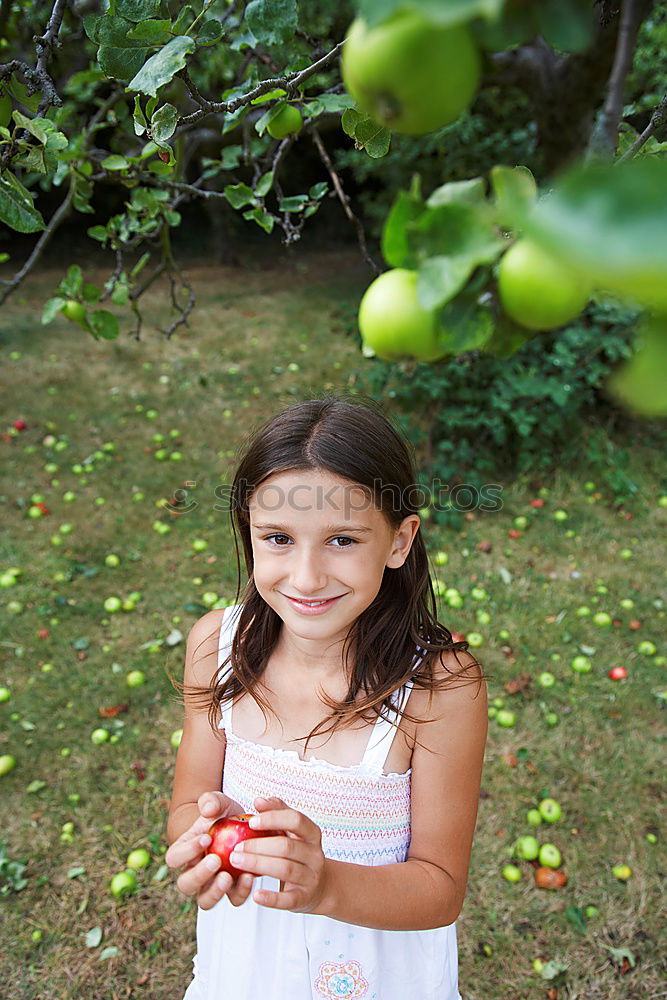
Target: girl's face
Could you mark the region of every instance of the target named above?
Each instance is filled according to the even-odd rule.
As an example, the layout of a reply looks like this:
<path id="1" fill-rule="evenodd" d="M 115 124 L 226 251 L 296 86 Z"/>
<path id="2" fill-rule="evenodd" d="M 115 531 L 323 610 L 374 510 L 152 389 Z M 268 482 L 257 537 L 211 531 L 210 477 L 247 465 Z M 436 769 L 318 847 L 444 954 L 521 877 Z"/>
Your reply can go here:
<path id="1" fill-rule="evenodd" d="M 380 589 L 385 568 L 399 568 L 406 559 L 420 522 L 417 514 L 407 516 L 397 530 L 393 529 L 383 513 L 375 508 L 362 489 L 348 480 L 324 471 L 295 471 L 270 476 L 255 492 L 249 504 L 251 538 L 254 562 L 254 582 L 259 593 L 291 630 L 304 637 L 344 637 L 352 623 L 372 603 Z M 325 602 L 310 607 L 304 602 Z"/>

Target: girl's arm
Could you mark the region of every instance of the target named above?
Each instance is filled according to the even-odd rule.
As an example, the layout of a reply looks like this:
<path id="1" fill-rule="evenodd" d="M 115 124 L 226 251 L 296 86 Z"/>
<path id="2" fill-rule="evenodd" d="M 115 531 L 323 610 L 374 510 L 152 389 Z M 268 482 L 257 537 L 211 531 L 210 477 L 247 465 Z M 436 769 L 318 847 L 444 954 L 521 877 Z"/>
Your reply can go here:
<path id="1" fill-rule="evenodd" d="M 339 920 L 382 929 L 428 929 L 453 923 L 459 916 L 465 897 L 473 839 L 477 816 L 485 745 L 488 727 L 488 712 L 486 684 L 472 656 L 459 652 L 459 659 L 466 668 L 462 676 L 468 683 L 454 682 L 445 689 L 434 692 L 430 710 L 423 717 L 438 720 L 418 725 L 416 735 L 422 746 L 416 744 L 412 754 L 411 807 L 411 840 L 406 863 L 374 867 L 329 862 L 329 897 L 319 911 Z M 442 662 L 435 670 L 438 677 L 447 677 L 443 664 L 453 672 L 461 669 L 453 654 L 442 654 Z M 410 700 L 419 695 L 419 703 L 428 704 L 428 691 L 413 689 Z M 419 710 L 412 706 L 407 710 L 419 716 Z"/>
<path id="2" fill-rule="evenodd" d="M 225 753 L 224 734 L 216 735 L 209 722 L 207 707 L 195 707 L 186 696 L 183 733 L 176 760 L 174 783 L 167 826 L 167 839 L 170 845 L 164 860 L 173 868 L 186 867 L 177 880 L 177 886 L 184 894 L 196 898 L 200 908 L 210 908 L 226 893 L 234 905 L 240 905 L 248 896 L 254 879 L 249 875 L 234 880 L 228 873 L 218 873 L 220 863 L 217 856 L 204 857 L 204 851 L 211 841 L 206 831 L 217 818 L 244 812 L 243 807 L 220 791 Z M 218 610 L 207 613 L 193 625 L 188 637 L 185 660 L 184 681 L 186 685 L 207 687 L 218 666 L 218 650 L 219 632 L 223 612 Z"/>
<path id="3" fill-rule="evenodd" d="M 206 709 L 193 706 L 186 695 L 183 732 L 176 759 L 174 781 L 167 828 L 167 839 L 170 844 L 185 832 L 199 816 L 198 799 L 202 793 L 220 789 L 225 753 L 224 734 L 215 734 L 211 728 Z M 193 625 L 188 636 L 185 659 L 184 684 L 205 687 L 209 685 L 218 665 L 218 650 L 219 630 L 223 612 L 217 609 L 206 614 Z"/>

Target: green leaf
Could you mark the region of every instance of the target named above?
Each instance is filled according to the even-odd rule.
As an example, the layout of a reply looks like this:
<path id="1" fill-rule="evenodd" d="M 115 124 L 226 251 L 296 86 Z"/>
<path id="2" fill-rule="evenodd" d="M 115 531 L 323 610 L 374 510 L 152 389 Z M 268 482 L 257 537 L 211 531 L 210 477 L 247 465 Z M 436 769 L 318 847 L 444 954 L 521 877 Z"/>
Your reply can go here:
<path id="1" fill-rule="evenodd" d="M 133 114 L 134 128 L 135 133 L 138 137 L 144 135 L 147 129 L 147 121 L 141 105 L 141 99 L 139 93 L 135 97 L 135 101 Z"/>
<path id="2" fill-rule="evenodd" d="M 59 289 L 67 298 L 75 298 L 80 294 L 83 284 L 82 269 L 77 265 L 71 265 L 68 269 L 65 278 L 63 278 L 60 284 Z"/>
<path id="3" fill-rule="evenodd" d="M 99 300 L 101 292 L 97 286 L 91 283 L 84 283 L 81 294 L 85 302 L 90 303 L 95 303 Z"/>
<path id="4" fill-rule="evenodd" d="M 606 945 L 607 949 L 610 953 L 613 960 L 617 965 L 621 965 L 624 959 L 626 958 L 631 968 L 634 968 L 636 964 L 636 960 L 634 954 L 630 949 L 625 947 L 616 948 Z"/>
<path id="5" fill-rule="evenodd" d="M 252 0 L 246 7 L 245 18 L 248 27 L 259 42 L 268 45 L 286 43 L 293 38 L 298 24 L 296 0 Z"/>
<path id="6" fill-rule="evenodd" d="M 483 202 L 485 193 L 484 181 L 479 177 L 466 180 L 448 182 L 433 191 L 427 200 L 426 204 L 430 209 L 455 202 L 478 203 Z"/>
<path id="7" fill-rule="evenodd" d="M 221 39 L 223 32 L 223 25 L 216 19 L 212 18 L 205 21 L 198 30 L 196 38 L 197 44 L 201 46 L 209 46 L 215 44 Z"/>
<path id="8" fill-rule="evenodd" d="M 91 226 L 88 230 L 88 234 L 92 240 L 97 240 L 101 243 L 105 243 L 109 237 L 106 226 Z"/>
<path id="9" fill-rule="evenodd" d="M 411 0 L 409 8 L 418 11 L 438 25 L 445 25 L 469 21 L 476 17 L 494 20 L 499 18 L 503 10 L 505 0 L 446 0 Z M 406 7 L 405 0 L 359 0 L 358 13 L 372 26 L 377 25 L 399 10 Z"/>
<path id="10" fill-rule="evenodd" d="M 124 156 L 117 154 L 112 154 L 101 161 L 101 166 L 107 170 L 112 171 L 120 171 L 128 168 L 132 165 Z"/>
<path id="11" fill-rule="evenodd" d="M 642 417 L 654 418 L 667 416 L 667 319 L 664 315 L 649 320 L 639 332 L 636 345 L 636 353 L 611 374 L 606 385 L 606 390 L 625 407 Z"/>
<path id="12" fill-rule="evenodd" d="M 503 313 L 496 321 L 492 336 L 483 345 L 484 351 L 500 359 L 507 359 L 516 353 L 528 340 L 537 335 L 537 333 L 520 326 Z"/>
<path id="13" fill-rule="evenodd" d="M 96 310 L 89 315 L 89 322 L 94 332 L 105 339 L 109 340 L 117 338 L 119 334 L 119 326 L 117 318 L 110 312 L 106 310 Z"/>
<path id="14" fill-rule="evenodd" d="M 107 77 L 125 82 L 132 78 L 140 72 L 145 63 L 149 48 L 130 48 L 105 45 L 99 47 L 97 58 L 99 65 Z"/>
<path id="15" fill-rule="evenodd" d="M 413 223 L 423 214 L 425 207 L 421 198 L 415 196 L 411 193 L 401 190 L 398 195 L 386 219 L 382 235 L 381 247 L 383 256 L 389 266 L 414 269 L 418 266 L 417 256 L 408 241 L 408 227 Z"/>
<path id="16" fill-rule="evenodd" d="M 265 197 L 272 188 L 274 177 L 274 171 L 268 171 L 261 177 L 255 186 L 255 195 L 261 198 Z"/>
<path id="17" fill-rule="evenodd" d="M 561 974 L 566 972 L 568 968 L 568 964 L 557 960 L 548 960 L 542 967 L 540 974 L 543 979 L 550 981 L 556 978 Z"/>
<path id="18" fill-rule="evenodd" d="M 338 113 L 355 107 L 355 101 L 349 94 L 321 94 L 316 99 L 308 101 L 303 105 L 302 112 L 305 117 L 316 117 L 326 112 L 331 113 Z"/>
<path id="19" fill-rule="evenodd" d="M 176 20 L 172 26 L 172 33 L 175 35 L 184 35 L 189 29 L 194 22 L 196 14 L 192 6 L 186 3 L 181 9 Z"/>
<path id="20" fill-rule="evenodd" d="M 308 197 L 305 195 L 296 195 L 282 198 L 279 204 L 279 210 L 286 212 L 298 212 L 302 211 L 309 201 Z"/>
<path id="21" fill-rule="evenodd" d="M 517 213 L 518 226 L 545 249 L 566 260 L 603 290 L 612 291 L 640 305 L 667 311 L 667 200 L 667 159 L 646 157 L 612 165 L 597 163 L 574 167 L 557 181 L 549 195 L 540 199 L 531 212 Z"/>
<path id="22" fill-rule="evenodd" d="M 240 164 L 243 152 L 242 146 L 238 145 L 234 145 L 223 148 L 221 155 L 221 164 L 223 169 L 228 170 L 233 169 Z"/>
<path id="23" fill-rule="evenodd" d="M 102 940 L 103 935 L 103 931 L 100 926 L 96 926 L 88 931 L 85 935 L 85 941 L 86 947 L 91 948 L 98 947 Z"/>
<path id="24" fill-rule="evenodd" d="M 45 119 L 37 118 L 31 119 L 21 114 L 18 110 L 14 110 L 12 116 L 17 126 L 26 130 L 32 135 L 41 143 L 45 144 L 47 140 L 47 133 L 39 125 Z"/>
<path id="25" fill-rule="evenodd" d="M 227 185 L 224 189 L 224 196 L 233 208 L 238 209 L 249 204 L 254 204 L 255 200 L 255 195 L 252 189 L 242 182 L 234 185 Z"/>
<path id="26" fill-rule="evenodd" d="M 72 879 L 80 877 L 86 873 L 86 869 L 81 865 L 77 865 L 72 867 L 66 872 L 66 876 L 68 879 Z"/>
<path id="27" fill-rule="evenodd" d="M 44 304 L 41 319 L 41 323 L 45 325 L 49 324 L 61 310 L 66 300 L 60 297 L 54 297 L 47 300 Z"/>
<path id="28" fill-rule="evenodd" d="M 513 168 L 497 165 L 490 170 L 490 180 L 495 199 L 495 217 L 499 225 L 506 229 L 513 229 L 516 218 L 530 211 L 531 207 L 535 204 L 537 196 L 537 186 L 532 173 L 527 167 L 519 166 Z"/>
<path id="29" fill-rule="evenodd" d="M 38 792 L 42 790 L 47 786 L 47 782 L 39 779 L 34 779 L 26 788 L 26 792 L 29 794 L 33 794 Z"/>
<path id="30" fill-rule="evenodd" d="M 565 909 L 565 916 L 579 932 L 585 934 L 587 929 L 583 910 L 579 907 L 571 905 Z"/>
<path id="31" fill-rule="evenodd" d="M 477 303 L 475 299 L 463 295 L 445 305 L 438 313 L 438 342 L 450 353 L 456 355 L 483 347 L 493 334 L 494 324 L 491 312 Z"/>
<path id="32" fill-rule="evenodd" d="M 286 96 L 286 91 L 281 88 L 277 88 L 259 96 L 250 102 L 251 105 L 257 105 Z"/>
<path id="33" fill-rule="evenodd" d="M 127 34 L 126 38 L 140 43 L 145 46 L 164 45 L 172 36 L 170 19 L 153 19 L 140 22 L 130 29 Z"/>
<path id="34" fill-rule="evenodd" d="M 153 97 L 157 97 L 157 90 L 170 81 L 177 72 L 186 66 L 186 55 L 194 51 L 195 45 L 194 40 L 186 36 L 179 36 L 174 38 L 166 45 L 152 56 L 132 79 L 126 89 L 131 90 L 137 90 Z"/>
<path id="35" fill-rule="evenodd" d="M 153 139 L 156 143 L 163 143 L 172 136 L 175 130 L 179 115 L 178 110 L 172 105 L 167 103 L 159 108 L 153 115 L 151 119 L 151 131 Z"/>
<path id="36" fill-rule="evenodd" d="M 15 231 L 25 233 L 32 233 L 44 230 L 46 226 L 40 212 L 35 208 L 30 194 L 17 178 L 9 171 L 5 169 L 0 176 L 0 221 Z"/>
<path id="37" fill-rule="evenodd" d="M 253 220 L 268 233 L 271 233 L 274 226 L 274 219 L 264 208 L 256 207 L 243 213 L 243 219 Z"/>
<path id="38" fill-rule="evenodd" d="M 406 230 L 408 244 L 419 263 L 418 295 L 425 308 L 434 308 L 448 300 L 459 292 L 477 265 L 494 261 L 507 244 L 497 235 L 484 209 L 475 204 L 462 201 L 440 205 L 436 208 L 427 208 Z"/>
<path id="39" fill-rule="evenodd" d="M 418 271 L 417 292 L 417 298 L 422 307 L 428 310 L 434 309 L 455 296 L 465 285 L 475 265 L 466 256 L 435 256 L 427 259 L 421 264 Z"/>
<path id="40" fill-rule="evenodd" d="M 374 158 L 380 158 L 388 152 L 391 138 L 391 134 L 389 130 L 381 126 L 371 118 L 361 113 L 354 108 L 344 111 L 341 121 L 344 132 L 355 140 L 355 145 L 358 150 L 364 148 L 369 155 Z"/>
<path id="41" fill-rule="evenodd" d="M 119 953 L 119 950 L 117 946 L 109 946 L 101 951 L 99 957 L 100 961 L 106 960 L 110 958 L 117 957 Z"/>
<path id="42" fill-rule="evenodd" d="M 309 197 L 312 199 L 319 200 L 325 196 L 329 190 L 329 186 L 327 182 L 318 182 L 309 189 Z"/>
<path id="43" fill-rule="evenodd" d="M 593 38 L 595 26 L 595 16 L 590 5 L 579 0 L 541 0 L 535 7 L 538 31 L 553 48 L 570 53 L 581 53 L 587 49 Z"/>
<path id="44" fill-rule="evenodd" d="M 114 8 L 117 14 L 126 18 L 131 21 L 140 22 L 159 15 L 161 7 L 161 0 L 115 0 Z"/>

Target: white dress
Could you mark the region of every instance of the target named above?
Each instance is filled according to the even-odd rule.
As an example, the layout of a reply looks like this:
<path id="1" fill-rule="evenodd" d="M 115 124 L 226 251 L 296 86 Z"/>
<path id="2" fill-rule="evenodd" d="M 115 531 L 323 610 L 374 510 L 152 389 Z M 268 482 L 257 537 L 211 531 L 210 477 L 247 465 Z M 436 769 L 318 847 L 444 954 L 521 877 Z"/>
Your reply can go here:
<path id="1" fill-rule="evenodd" d="M 197 953 L 193 959 L 194 976 L 182 1000 L 459 1000 L 456 923 L 428 930 L 381 930 L 350 924 L 324 916 L 272 909 L 256 903 L 251 896 L 240 907 L 234 907 L 225 896 L 210 910 L 197 910 Z M 276 796 L 303 813 L 321 828 L 323 852 L 328 858 L 365 865 L 384 865 L 406 861 L 410 842 L 410 769 L 403 774 L 382 772 L 395 730 L 385 719 L 377 718 L 361 763 L 345 767 L 315 758 L 302 761 L 296 751 L 256 744 L 236 736 L 232 728 L 232 704 L 226 704 L 219 726 L 227 731 L 222 791 L 254 813 L 254 798 Z M 241 604 L 225 609 L 221 628 L 219 665 L 227 657 Z M 278 891 L 279 880 L 269 876 L 255 877 L 252 892 L 262 888 Z M 410 682 L 394 696 L 395 712 L 401 712 L 412 686 Z"/>

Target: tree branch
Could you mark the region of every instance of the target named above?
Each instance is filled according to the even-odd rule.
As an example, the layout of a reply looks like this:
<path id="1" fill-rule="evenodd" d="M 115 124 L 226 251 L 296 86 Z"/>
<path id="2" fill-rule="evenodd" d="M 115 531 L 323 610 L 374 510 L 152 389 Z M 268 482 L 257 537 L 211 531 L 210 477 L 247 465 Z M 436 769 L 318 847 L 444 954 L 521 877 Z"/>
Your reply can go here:
<path id="1" fill-rule="evenodd" d="M 280 88 L 285 90 L 288 97 L 292 96 L 305 81 L 320 70 L 341 51 L 344 42 L 341 42 L 320 59 L 303 70 L 282 78 L 277 77 L 268 79 L 263 81 L 251 90 L 228 101 L 216 102 L 206 102 L 206 106 L 180 119 L 179 128 L 185 125 L 189 125 L 200 120 L 208 114 L 222 112 L 231 113 L 248 104 L 257 97 L 261 96 L 274 89 Z M 196 100 L 195 96 L 190 90 L 192 97 Z"/>
<path id="2" fill-rule="evenodd" d="M 379 274 L 381 269 L 370 255 L 367 246 L 363 227 L 351 208 L 349 199 L 346 195 L 317 129 L 313 126 L 311 130 L 311 134 L 321 159 L 331 178 L 334 188 L 345 213 L 355 228 L 361 252 L 366 261 L 375 274 Z"/>
<path id="3" fill-rule="evenodd" d="M 633 158 L 636 153 L 648 140 L 653 135 L 660 132 L 667 124 L 667 94 L 665 94 L 660 102 L 654 110 L 648 125 L 631 146 L 616 162 L 618 164 Z"/>
<path id="4" fill-rule="evenodd" d="M 625 82 L 632 63 L 636 39 L 640 24 L 637 0 L 622 0 L 621 18 L 613 66 L 609 80 L 607 94 L 598 129 L 595 130 L 599 138 L 606 142 L 607 150 L 610 159 L 615 154 L 618 137 L 618 129 L 623 106 L 623 97 Z"/>

